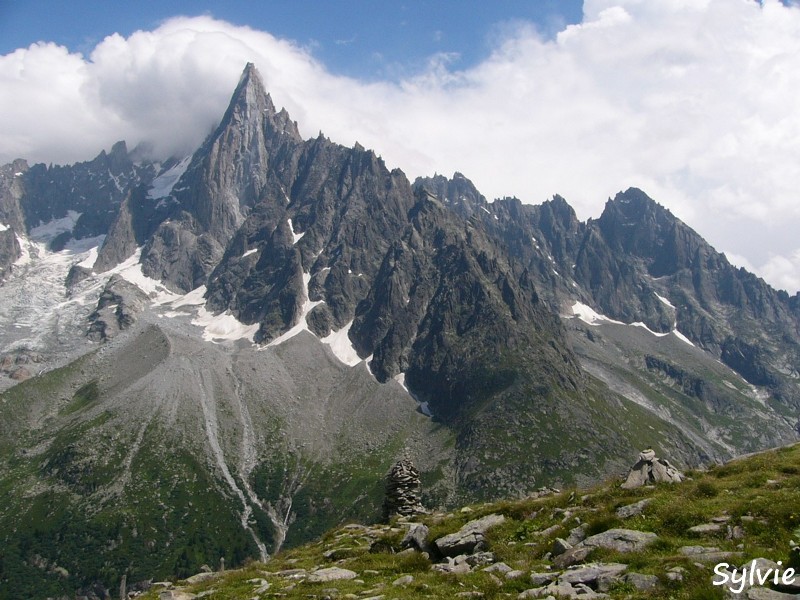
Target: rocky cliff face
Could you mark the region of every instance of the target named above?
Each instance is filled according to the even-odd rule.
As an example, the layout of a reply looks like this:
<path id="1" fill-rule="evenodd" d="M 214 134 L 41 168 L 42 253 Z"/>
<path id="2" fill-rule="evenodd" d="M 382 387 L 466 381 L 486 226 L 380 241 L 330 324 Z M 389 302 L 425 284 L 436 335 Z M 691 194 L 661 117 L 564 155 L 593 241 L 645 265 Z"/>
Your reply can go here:
<path id="1" fill-rule="evenodd" d="M 20 159 L 10 164 L 0 167 L 0 281 L 7 275 L 12 265 L 20 256 L 20 247 L 16 237 L 16 233 L 25 231 L 25 223 L 24 216 L 20 202 L 24 192 L 22 178 L 28 169 L 28 164 Z"/>
<path id="2" fill-rule="evenodd" d="M 166 200 L 170 210 L 157 216 L 160 224 L 145 245 L 142 257 L 144 273 L 163 281 L 173 290 L 186 292 L 205 283 L 208 275 L 220 261 L 230 240 L 251 210 L 266 196 L 285 202 L 287 185 L 282 173 L 286 160 L 290 163 L 301 141 L 296 125 L 285 111 L 277 112 L 254 66 L 248 64 L 235 91 L 230 105 L 217 129 L 193 156 L 185 172 Z"/>
<path id="3" fill-rule="evenodd" d="M 156 166 L 149 162 L 135 163 L 124 142 L 117 142 L 108 154 L 104 151 L 91 161 L 69 166 L 48 166 L 37 164 L 28 169 L 23 177 L 24 197 L 22 204 L 27 228 L 33 228 L 67 216 L 72 212 L 75 220 L 72 228 L 61 232 L 50 242 L 59 250 L 71 239 L 80 239 L 106 234 L 117 213 L 118 208 L 130 189 L 140 184 L 148 184 L 156 174 Z"/>

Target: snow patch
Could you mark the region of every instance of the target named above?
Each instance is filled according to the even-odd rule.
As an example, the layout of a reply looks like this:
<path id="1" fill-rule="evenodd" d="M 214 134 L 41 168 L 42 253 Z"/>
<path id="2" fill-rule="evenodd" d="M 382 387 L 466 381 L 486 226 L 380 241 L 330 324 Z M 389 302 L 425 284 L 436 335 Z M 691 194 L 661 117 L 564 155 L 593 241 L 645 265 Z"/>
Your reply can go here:
<path id="1" fill-rule="evenodd" d="M 179 310 L 184 307 L 190 307 L 189 314 L 195 313 L 190 324 L 203 328 L 202 336 L 205 341 L 216 343 L 224 341 L 234 341 L 242 339 L 252 340 L 259 327 L 258 323 L 248 325 L 241 322 L 228 311 L 216 315 L 205 308 L 205 295 L 207 291 L 206 285 L 202 285 L 184 295 L 180 296 L 173 294 L 160 294 L 152 305 L 172 309 L 160 314 L 164 317 L 171 318 L 186 316 L 187 312 Z"/>
<path id="2" fill-rule="evenodd" d="M 657 298 L 664 304 L 669 307 L 675 310 L 675 306 L 666 298 L 654 292 Z"/>
<path id="3" fill-rule="evenodd" d="M 96 246 L 89 250 L 89 252 L 86 258 L 80 262 L 75 265 L 81 267 L 88 269 L 92 269 L 97 259 L 98 255 L 98 247 Z"/>
<path id="4" fill-rule="evenodd" d="M 175 309 L 187 306 L 203 306 L 205 303 L 205 296 L 207 289 L 205 285 L 202 285 L 184 295 L 172 300 L 167 300 L 171 308 Z M 158 304 L 164 304 L 163 301 Z"/>
<path id="5" fill-rule="evenodd" d="M 267 344 L 267 347 L 276 346 L 290 339 L 302 331 L 308 331 L 308 325 L 306 319 L 311 310 L 318 305 L 325 301 L 311 301 L 309 298 L 309 285 L 311 278 L 310 273 L 303 273 L 302 278 L 303 282 L 304 302 L 301 309 L 301 314 L 296 325 L 274 340 Z"/>
<path id="6" fill-rule="evenodd" d="M 291 200 L 283 186 L 279 184 L 279 187 L 287 203 L 287 204 L 291 204 Z"/>
<path id="7" fill-rule="evenodd" d="M 9 226 L 1 222 L 0 223 L 0 232 L 3 231 L 5 231 L 9 229 Z"/>
<path id="8" fill-rule="evenodd" d="M 672 332 L 678 339 L 684 342 L 689 345 L 694 347 L 695 345 L 685 336 L 676 328 L 672 330 Z"/>
<path id="9" fill-rule="evenodd" d="M 397 381 L 406 392 L 410 393 L 409 390 L 406 385 L 405 380 L 405 373 L 400 373 L 394 377 L 394 380 Z"/>
<path id="10" fill-rule="evenodd" d="M 410 391 L 406 384 L 405 379 L 405 373 L 400 373 L 394 377 L 394 380 L 398 382 L 401 386 L 414 400 L 418 402 L 420 412 L 429 417 L 433 417 L 433 413 L 430 409 L 429 403 L 425 401 L 420 401 L 414 393 Z"/>
<path id="11" fill-rule="evenodd" d="M 299 234 L 295 232 L 292 222 L 291 218 L 287 219 L 293 238 L 293 244 L 297 244 L 297 243 L 305 234 L 305 232 L 299 233 Z"/>
<path id="12" fill-rule="evenodd" d="M 38 242 L 49 242 L 62 233 L 73 231 L 74 227 L 82 213 L 71 210 L 69 210 L 65 216 L 37 226 L 31 229 L 29 236 L 31 240 Z"/>
<path id="13" fill-rule="evenodd" d="M 139 263 L 142 249 L 138 248 L 128 259 L 108 272 L 110 274 L 118 274 L 127 281 L 137 286 L 147 295 L 158 303 L 162 303 L 181 297 L 173 292 L 172 292 L 159 281 L 146 276 L 142 271 L 141 264 Z"/>
<path id="14" fill-rule="evenodd" d="M 652 330 L 645 324 L 641 322 L 635 322 L 630 325 L 633 326 L 643 328 L 653 335 L 657 337 L 663 337 L 669 335 L 670 332 L 664 333 L 659 333 L 655 332 Z"/>
<path id="15" fill-rule="evenodd" d="M 253 254 L 257 252 L 258 250 L 256 247 L 245 252 L 241 257 L 242 258 L 246 257 Z"/>
<path id="16" fill-rule="evenodd" d="M 576 317 L 588 324 L 595 326 L 604 323 L 625 324 L 620 321 L 616 321 L 598 313 L 588 306 L 580 302 L 576 302 L 572 307 L 572 316 Z"/>
<path id="17" fill-rule="evenodd" d="M 19 267 L 27 265 L 31 262 L 31 250 L 34 249 L 34 254 L 38 255 L 39 253 L 36 249 L 41 249 L 42 253 L 45 249 L 43 245 L 30 242 L 16 234 L 16 238 L 20 249 L 20 255 L 13 264 L 14 266 Z"/>
<path id="18" fill-rule="evenodd" d="M 187 169 L 191 159 L 191 156 L 185 158 L 177 164 L 154 179 L 147 194 L 147 199 L 156 199 L 165 197 L 171 194 L 175 185 Z"/>
<path id="19" fill-rule="evenodd" d="M 611 324 L 628 325 L 622 322 L 611 319 L 598 313 L 588 306 L 576 301 L 572 308 L 572 316 L 577 317 L 589 325 L 596 326 L 609 323 Z M 659 333 L 655 332 L 642 322 L 629 323 L 629 326 L 638 327 L 642 328 L 657 337 L 664 337 L 668 335 L 673 334 L 680 340 L 694 347 L 694 344 L 674 327 L 670 332 L 664 333 Z"/>
<path id="20" fill-rule="evenodd" d="M 102 245 L 106 237 L 105 233 L 98 236 L 78 239 L 71 239 L 65 244 L 64 249 L 75 255 L 86 253 L 94 249 L 98 251 Z"/>
<path id="21" fill-rule="evenodd" d="M 487 214 L 491 214 L 489 210 L 485 207 L 483 206 L 479 207 L 487 213 Z"/>
<path id="22" fill-rule="evenodd" d="M 332 332 L 327 336 L 321 339 L 322 342 L 328 345 L 335 356 L 343 363 L 349 366 L 356 366 L 362 359 L 358 355 L 352 343 L 349 338 L 349 331 L 353 323 L 353 320 L 339 330 Z"/>
<path id="23" fill-rule="evenodd" d="M 199 306 L 197 317 L 191 321 L 192 324 L 202 327 L 204 331 L 202 335 L 203 339 L 210 342 L 216 342 L 220 340 L 228 340 L 232 341 L 242 339 L 247 339 L 252 341 L 253 337 L 259 328 L 259 324 L 246 325 L 238 320 L 227 311 L 217 315 L 210 312 L 203 306 Z"/>

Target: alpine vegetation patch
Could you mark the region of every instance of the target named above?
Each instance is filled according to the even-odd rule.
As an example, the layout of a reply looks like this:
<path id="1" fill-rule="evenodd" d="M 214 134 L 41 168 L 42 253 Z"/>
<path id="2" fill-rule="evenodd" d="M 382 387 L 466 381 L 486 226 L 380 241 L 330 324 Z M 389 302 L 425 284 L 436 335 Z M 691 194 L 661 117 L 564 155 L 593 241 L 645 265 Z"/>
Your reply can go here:
<path id="1" fill-rule="evenodd" d="M 768 584 L 788 586 L 793 584 L 795 577 L 795 569 L 791 568 L 782 569 L 782 560 L 775 563 L 768 561 L 761 561 L 754 559 L 740 570 L 734 567 L 731 571 L 731 565 L 726 562 L 718 563 L 714 568 L 715 578 L 712 582 L 714 586 L 724 586 L 735 594 L 739 594 L 745 589 L 756 585 L 763 586 Z"/>

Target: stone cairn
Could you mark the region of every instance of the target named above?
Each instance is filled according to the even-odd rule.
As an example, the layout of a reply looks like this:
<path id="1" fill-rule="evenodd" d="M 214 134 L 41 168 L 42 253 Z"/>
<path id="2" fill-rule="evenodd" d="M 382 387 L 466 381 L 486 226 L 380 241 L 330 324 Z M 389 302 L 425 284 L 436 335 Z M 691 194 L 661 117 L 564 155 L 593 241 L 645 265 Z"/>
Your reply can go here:
<path id="1" fill-rule="evenodd" d="M 640 453 L 638 461 L 632 466 L 626 480 L 620 487 L 630 489 L 661 482 L 679 483 L 685 479 L 685 476 L 665 459 L 657 458 L 654 451 L 648 448 Z"/>
<path id="2" fill-rule="evenodd" d="M 419 499 L 420 482 L 419 473 L 410 458 L 406 456 L 394 465 L 387 476 L 386 485 L 386 494 L 384 504 L 384 515 L 387 520 L 396 515 L 407 517 L 426 512 L 422 506 Z"/>

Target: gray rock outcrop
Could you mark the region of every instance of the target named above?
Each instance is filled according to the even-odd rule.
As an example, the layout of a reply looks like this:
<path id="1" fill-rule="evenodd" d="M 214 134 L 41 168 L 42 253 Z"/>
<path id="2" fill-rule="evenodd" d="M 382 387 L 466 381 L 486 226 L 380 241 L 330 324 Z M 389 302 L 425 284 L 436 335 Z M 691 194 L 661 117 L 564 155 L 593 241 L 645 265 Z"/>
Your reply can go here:
<path id="1" fill-rule="evenodd" d="M 330 567 L 328 568 L 320 569 L 309 574 L 307 580 L 310 582 L 326 582 L 330 581 L 354 579 L 358 575 L 353 571 L 337 567 Z"/>
<path id="2" fill-rule="evenodd" d="M 464 554 L 469 554 L 475 551 L 480 545 L 484 543 L 486 531 L 491 528 L 504 522 L 506 517 L 496 514 L 491 514 L 476 520 L 471 521 L 466 524 L 457 532 L 443 536 L 435 540 L 434 544 L 439 551 L 443 556 L 452 557 Z"/>
<path id="3" fill-rule="evenodd" d="M 656 540 L 658 536 L 654 533 L 627 529 L 612 529 L 589 537 L 581 543 L 581 546 L 592 548 L 604 548 L 620 552 L 632 552 L 642 550 Z"/>
<path id="4" fill-rule="evenodd" d="M 622 519 L 626 519 L 641 515 L 646 507 L 652 502 L 652 499 L 648 498 L 620 507 L 615 512 L 616 516 Z"/>
<path id="5" fill-rule="evenodd" d="M 138 313 L 142 311 L 149 300 L 148 296 L 136 285 L 115 274 L 109 280 L 100 296 L 96 310 L 89 317 L 90 324 L 87 336 L 94 341 L 104 341 L 112 338 L 120 332 L 130 327 L 136 320 Z"/>

